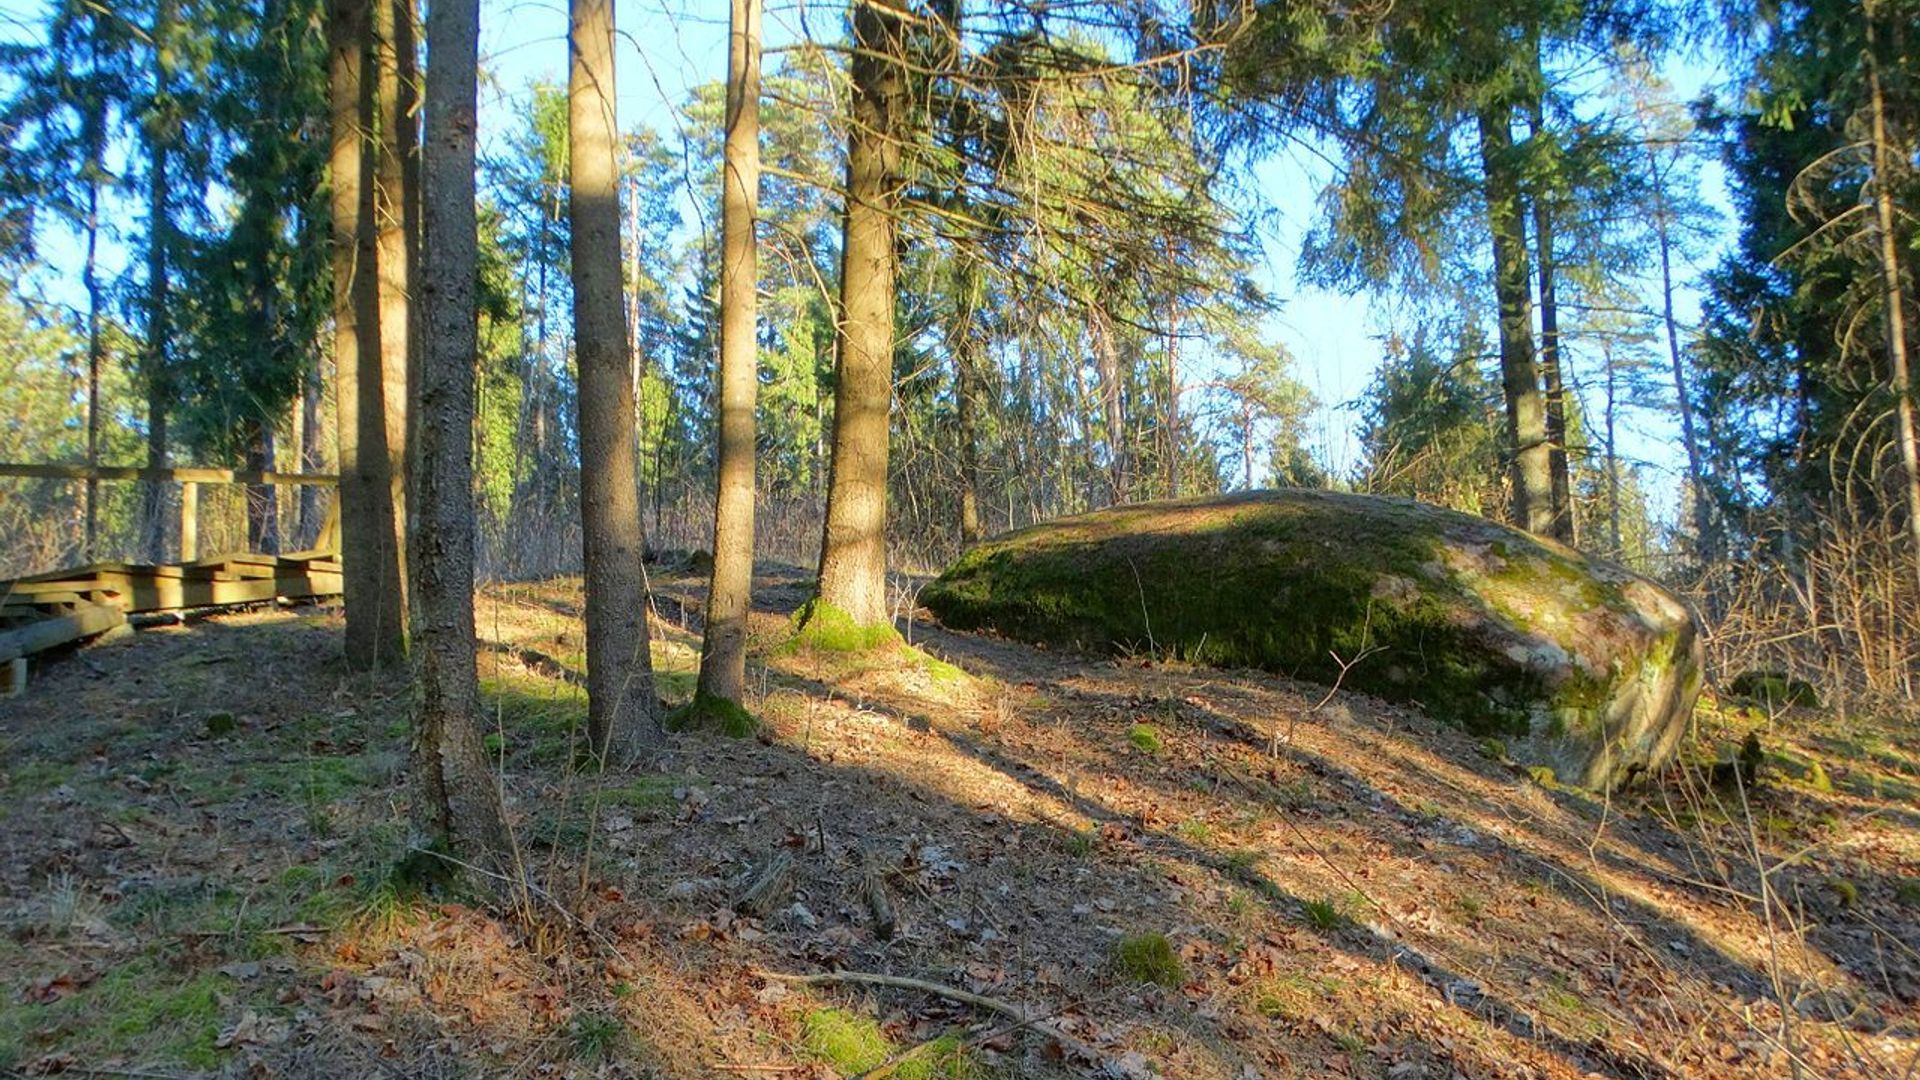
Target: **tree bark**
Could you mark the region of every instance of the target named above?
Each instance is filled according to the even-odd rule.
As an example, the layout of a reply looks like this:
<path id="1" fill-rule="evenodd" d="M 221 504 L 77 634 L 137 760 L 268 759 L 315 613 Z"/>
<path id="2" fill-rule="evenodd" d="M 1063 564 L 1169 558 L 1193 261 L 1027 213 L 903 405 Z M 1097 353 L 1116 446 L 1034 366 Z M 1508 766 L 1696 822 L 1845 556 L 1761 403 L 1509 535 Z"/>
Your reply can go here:
<path id="1" fill-rule="evenodd" d="M 1719 541 L 1695 420 L 1675 310 L 1671 252 L 1671 212 L 1667 203 L 1664 182 L 1656 166 L 1654 171 L 1655 229 L 1661 270 L 1662 316 L 1690 481 L 1694 490 L 1692 513 L 1696 538 L 1696 555 L 1704 566 L 1718 557 Z"/>
<path id="2" fill-rule="evenodd" d="M 371 51 L 372 0 L 333 0 L 329 10 L 331 230 L 336 408 L 343 587 L 346 610 L 345 651 L 349 665 L 360 670 L 395 664 L 404 657 L 405 633 L 398 582 L 400 570 L 397 527 L 391 498 L 384 384 L 381 376 L 372 158 L 373 82 L 368 73 Z"/>
<path id="3" fill-rule="evenodd" d="M 249 484 L 243 488 L 248 529 L 248 549 L 255 552 L 274 553 L 280 549 L 278 521 L 278 500 L 275 486 L 270 484 Z M 274 432 L 271 424 L 256 417 L 246 423 L 246 448 L 244 459 L 248 469 L 258 471 L 273 471 L 275 464 Z"/>
<path id="4" fill-rule="evenodd" d="M 414 291 L 413 264 L 417 227 L 415 205 L 417 138 L 412 81 L 414 67 L 411 0 L 374 0 L 375 132 L 374 174 L 378 312 L 377 335 L 386 438 L 387 480 L 394 529 L 395 573 L 390 582 L 402 628 L 408 625 L 407 531 L 409 522 L 407 496 L 411 433 L 409 415 L 416 335 L 411 308 Z"/>
<path id="5" fill-rule="evenodd" d="M 1532 216 L 1534 224 L 1540 318 L 1539 369 L 1545 388 L 1545 421 L 1552 496 L 1550 536 L 1570 545 L 1576 542 L 1577 526 L 1571 488 L 1566 404 L 1560 343 L 1552 205 L 1552 193 L 1543 186 L 1532 193 Z M 1535 141 L 1544 139 L 1546 131 L 1542 98 L 1545 84 L 1537 32 L 1530 36 L 1529 48 L 1534 82 L 1527 103 L 1530 135 Z"/>
<path id="6" fill-rule="evenodd" d="M 145 132 L 148 166 L 146 261 L 146 334 L 142 349 L 147 412 L 147 466 L 164 468 L 168 463 L 169 416 L 173 395 L 167 347 L 171 329 L 167 255 L 171 232 L 169 155 L 171 133 L 164 112 L 170 105 L 174 0 L 158 0 L 151 33 L 154 58 L 153 114 Z M 143 484 L 142 501 L 143 544 L 149 560 L 158 564 L 166 558 L 171 515 L 167 513 L 169 484 Z"/>
<path id="7" fill-rule="evenodd" d="M 1621 518 L 1621 487 L 1620 464 L 1617 451 L 1617 372 L 1611 346 L 1603 344 L 1603 361 L 1605 365 L 1606 392 L 1605 405 L 1605 463 L 1609 494 L 1609 533 L 1611 544 L 1610 551 L 1616 559 L 1624 557 Z"/>
<path id="8" fill-rule="evenodd" d="M 1168 316 L 1169 325 L 1165 337 L 1166 369 L 1168 386 L 1165 412 L 1167 455 L 1167 498 L 1180 498 L 1181 436 L 1180 389 L 1178 364 L 1180 315 L 1177 298 L 1169 303 Z"/>
<path id="9" fill-rule="evenodd" d="M 745 660 L 754 548 L 757 345 L 756 322 L 757 256 L 755 230 L 759 183 L 759 109 L 762 0 L 732 0 L 724 155 L 720 290 L 719 441 L 713 559 L 697 694 L 740 704 L 745 692 Z"/>
<path id="10" fill-rule="evenodd" d="M 1548 443 L 1551 495 L 1551 536 L 1567 544 L 1576 543 L 1576 524 L 1571 489 L 1565 390 L 1561 357 L 1551 211 L 1544 196 L 1536 195 L 1533 207 L 1541 328 L 1539 366 L 1545 389 L 1545 430 Z"/>
<path id="11" fill-rule="evenodd" d="M 1530 532 L 1545 535 L 1552 529 L 1552 481 L 1543 397 L 1534 353 L 1530 306 L 1530 278 L 1518 179 L 1508 109 L 1494 105 L 1483 110 L 1478 118 L 1488 224 L 1494 256 L 1494 282 L 1498 308 L 1499 345 L 1511 467 L 1514 523 Z"/>
<path id="12" fill-rule="evenodd" d="M 1877 19 L 1872 5 L 1865 10 L 1872 137 L 1874 200 L 1877 229 L 1877 252 L 1883 292 L 1883 326 L 1896 404 L 1899 449 L 1903 466 L 1909 529 L 1916 578 L 1920 578 L 1920 434 L 1916 434 L 1915 388 L 1912 382 L 1905 326 L 1905 300 L 1901 287 L 1895 210 L 1893 204 L 1893 163 L 1897 156 L 1904 161 L 1905 153 L 1896 155 L 1890 143 L 1878 48 Z"/>
<path id="13" fill-rule="evenodd" d="M 898 11 L 878 0 L 856 3 L 851 16 L 855 53 L 851 63 L 852 92 L 843 229 L 839 345 L 827 511 L 820 563 L 818 604 L 840 611 L 861 627 L 888 623 L 885 579 L 889 422 L 892 384 L 896 258 L 896 211 L 901 191 L 899 140 L 905 112 L 904 23 Z"/>
<path id="14" fill-rule="evenodd" d="M 303 377 L 302 394 L 297 410 L 299 425 L 298 448 L 300 472 L 320 473 L 325 471 L 320 435 L 320 424 L 323 390 L 318 363 Z M 298 489 L 298 546 L 304 549 L 315 543 L 322 518 L 319 507 L 320 489 L 315 485 L 307 484 Z"/>
<path id="15" fill-rule="evenodd" d="M 612 0 L 571 0 L 569 107 L 571 180 L 569 206 L 576 359 L 579 373 L 578 412 L 585 567 L 589 737 L 594 754 L 603 763 L 629 764 L 643 752 L 658 730 L 641 560 L 644 547 L 635 462 L 635 410 L 621 284 L 620 218 L 616 169 Z"/>
<path id="16" fill-rule="evenodd" d="M 1113 500 L 1114 504 L 1124 504 L 1131 499 L 1131 471 L 1126 437 L 1124 396 L 1118 352 L 1106 312 L 1091 302 L 1088 306 L 1089 323 L 1096 362 L 1098 366 Z"/>
<path id="17" fill-rule="evenodd" d="M 98 279 L 97 254 L 99 231 L 98 208 L 101 164 L 100 157 L 101 144 L 93 144 L 90 132 L 87 168 L 87 218 L 82 280 L 87 299 L 87 381 L 86 448 L 88 465 L 97 465 L 100 424 L 100 384 L 104 358 L 102 289 Z M 94 562 L 97 556 L 98 481 L 89 479 L 85 485 L 83 562 Z M 104 128 L 104 121 L 96 121 L 90 116 L 86 122 L 91 129 L 97 123 Z"/>
<path id="18" fill-rule="evenodd" d="M 475 406 L 474 359 L 477 353 L 475 160 L 479 0 L 435 0 L 429 9 L 427 31 L 431 76 L 425 91 L 426 140 L 423 156 L 423 227 L 432 244 L 422 249 L 421 310 L 426 348 L 421 358 L 413 572 L 417 652 L 412 753 L 413 819 L 419 842 L 495 873 L 511 869 L 510 849 L 500 792 L 484 751 L 480 732 L 473 601 L 475 531 L 472 492 L 472 428 Z"/>
<path id="19" fill-rule="evenodd" d="M 962 546 L 972 546 L 984 538 L 980 515 L 980 471 L 979 420 L 983 391 L 980 369 L 980 339 L 978 322 L 982 283 L 979 269 L 967 253 L 957 253 L 955 294 L 959 308 L 949 334 L 949 351 L 955 366 L 955 396 L 960 482 L 959 526 Z"/>

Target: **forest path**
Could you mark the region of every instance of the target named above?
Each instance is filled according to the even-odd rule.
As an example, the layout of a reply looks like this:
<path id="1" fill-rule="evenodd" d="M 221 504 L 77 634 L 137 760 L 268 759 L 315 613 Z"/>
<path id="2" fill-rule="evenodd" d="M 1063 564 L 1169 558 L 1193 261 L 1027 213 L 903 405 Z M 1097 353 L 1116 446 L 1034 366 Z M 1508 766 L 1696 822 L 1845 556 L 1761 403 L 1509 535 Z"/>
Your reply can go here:
<path id="1" fill-rule="evenodd" d="M 1805 714 L 1775 726 L 1776 776 L 1745 802 L 1682 771 L 1612 803 L 1536 780 L 1414 710 L 1256 673 L 1050 652 L 912 621 L 913 648 L 843 655 L 792 649 L 786 624 L 804 577 L 766 567 L 751 672 L 762 739 L 675 736 L 647 772 L 593 777 L 571 768 L 582 711 L 578 580 L 492 585 L 480 597 L 483 690 L 528 875 L 553 900 L 518 920 L 411 895 L 391 871 L 404 849 L 405 686 L 340 670 L 338 615 L 318 610 L 222 615 L 77 654 L 0 712 L 6 762 L 0 827 L 1 1070 L 119 1069 L 159 1074 L 596 1076 L 853 1075 L 923 1042 L 900 1076 L 1774 1077 L 1795 1057 L 1810 1076 L 1899 1076 L 1919 1052 L 1920 754 L 1910 737 Z M 768 982 L 757 971 L 812 973 L 839 968 L 914 977 L 989 995 L 1043 1014 L 1067 1046 L 926 993 Z M 698 644 L 699 574 L 657 572 L 656 664 L 670 701 L 689 694 Z M 785 852 L 795 865 L 791 894 L 764 920 L 731 912 L 736 885 Z M 884 883 L 901 923 L 890 941 L 876 936 L 864 893 L 869 873 Z M 1701 752 L 1760 722 L 1740 709 L 1709 707 Z M 1757 904 L 1756 841 L 1776 905 Z"/>

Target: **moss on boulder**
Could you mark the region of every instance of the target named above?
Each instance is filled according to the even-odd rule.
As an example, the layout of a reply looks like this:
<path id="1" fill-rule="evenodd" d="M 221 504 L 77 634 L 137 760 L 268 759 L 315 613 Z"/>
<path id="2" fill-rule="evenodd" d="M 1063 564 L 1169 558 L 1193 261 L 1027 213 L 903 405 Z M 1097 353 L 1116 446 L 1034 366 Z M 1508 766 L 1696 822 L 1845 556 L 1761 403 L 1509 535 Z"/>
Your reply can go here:
<path id="1" fill-rule="evenodd" d="M 1309 491 L 1264 491 L 1118 507 L 1029 527 L 977 546 L 922 592 L 920 600 L 950 627 L 993 629 L 1019 639 L 1066 646 L 1150 651 L 1206 665 L 1255 667 L 1328 683 L 1340 675 L 1340 662 L 1352 663 L 1342 686 L 1422 705 L 1434 717 L 1477 734 L 1500 737 L 1517 762 L 1549 765 L 1564 782 L 1602 788 L 1671 756 L 1699 690 L 1703 648 L 1691 611 L 1657 584 L 1630 571 L 1487 520 L 1403 499 Z"/>

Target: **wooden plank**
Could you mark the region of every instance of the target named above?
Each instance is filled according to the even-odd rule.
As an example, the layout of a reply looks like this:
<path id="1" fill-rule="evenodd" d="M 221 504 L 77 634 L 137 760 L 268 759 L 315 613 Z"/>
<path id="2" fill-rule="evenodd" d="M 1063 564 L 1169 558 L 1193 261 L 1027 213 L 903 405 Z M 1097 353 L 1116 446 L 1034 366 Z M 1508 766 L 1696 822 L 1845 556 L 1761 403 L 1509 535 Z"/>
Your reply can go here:
<path id="1" fill-rule="evenodd" d="M 279 579 L 280 595 L 290 598 L 320 597 L 338 595 L 343 591 L 342 581 L 337 574 L 309 574 Z"/>
<path id="2" fill-rule="evenodd" d="M 35 605 L 74 604 L 86 602 L 86 598 L 78 592 L 70 590 L 59 592 L 43 592 L 27 594 L 15 594 L 7 599 L 15 602 Z"/>
<path id="3" fill-rule="evenodd" d="M 74 577 L 45 581 L 18 582 L 0 587 L 0 595 L 25 597 L 64 593 L 76 593 L 99 587 L 100 583 L 98 576 L 90 575 L 83 577 Z"/>
<path id="4" fill-rule="evenodd" d="M 302 598 L 338 595 L 343 591 L 339 575 L 317 573 L 230 581 L 156 581 L 134 587 L 127 599 L 129 611 L 140 613 L 268 602 L 278 597 Z"/>
<path id="5" fill-rule="evenodd" d="M 112 607 L 91 604 L 82 606 L 70 614 L 46 618 L 15 629 L 0 632 L 0 663 L 31 655 L 53 647 L 92 636 L 125 623 L 125 613 Z"/>
<path id="6" fill-rule="evenodd" d="M 273 599 L 276 594 L 276 582 L 270 578 L 239 581 L 177 581 L 157 580 L 136 588 L 128 596 L 128 611 L 140 613 L 261 602 Z"/>
<path id="7" fill-rule="evenodd" d="M 271 471 L 184 467 L 151 467 L 93 466 L 78 464 L 0 463 L 0 476 L 76 480 L 141 480 L 153 482 L 177 482 L 336 486 L 337 476 L 330 474 L 291 473 Z"/>

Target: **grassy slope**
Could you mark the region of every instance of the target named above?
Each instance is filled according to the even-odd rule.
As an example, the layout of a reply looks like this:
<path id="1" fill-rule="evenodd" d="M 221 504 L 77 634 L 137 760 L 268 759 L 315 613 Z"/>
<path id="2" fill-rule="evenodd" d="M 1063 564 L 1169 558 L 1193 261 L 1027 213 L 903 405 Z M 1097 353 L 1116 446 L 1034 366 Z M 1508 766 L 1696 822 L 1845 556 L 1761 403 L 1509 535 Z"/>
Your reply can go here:
<path id="1" fill-rule="evenodd" d="M 1709 708 L 1696 755 L 1717 755 L 1755 726 L 1770 727 L 1777 779 L 1749 803 L 1680 775 L 1612 807 L 1537 785 L 1499 762 L 1500 748 L 1437 729 L 1418 714 L 1347 695 L 1315 711 L 1321 693 L 1279 680 L 1065 656 L 918 627 L 909 636 L 958 668 L 900 648 L 858 655 L 781 647 L 797 584 L 775 580 L 761 591 L 776 604 L 755 623 L 765 740 L 680 736 L 651 773 L 593 779 L 569 772 L 581 711 L 576 583 L 496 588 L 481 606 L 487 688 L 529 873 L 570 911 L 502 921 L 456 903 L 407 896 L 386 873 L 402 853 L 403 689 L 335 671 L 336 620 L 283 613 L 224 618 L 81 654 L 48 671 L 28 698 L 0 705 L 5 772 L 0 782 L 0 1066 L 196 1072 L 249 1062 L 286 1077 L 354 1072 L 712 1076 L 728 1065 L 856 1068 L 926 1042 L 904 1076 L 1084 1074 L 1088 1061 L 1053 1061 L 1031 1035 L 963 1045 L 971 1012 L 915 994 L 766 985 L 752 971 L 846 967 L 930 978 L 1042 1008 L 1104 1062 L 1182 1077 L 1353 1075 L 1779 1075 L 1788 1047 L 1820 1076 L 1913 1054 L 1920 886 L 1920 740 L 1895 727 Z M 758 925 L 727 912 L 728 883 L 781 850 L 800 865 L 793 907 Z M 665 580 L 658 661 L 674 701 L 691 693 L 693 584 Z M 903 925 L 895 942 L 874 941 L 857 890 L 868 857 L 886 866 Z M 1770 864 L 1796 855 L 1770 882 L 1789 907 L 1759 910 L 1748 830 Z M 237 732 L 208 736 L 211 713 L 232 713 Z M 1784 1029 L 1774 987 L 1792 995 Z"/>

